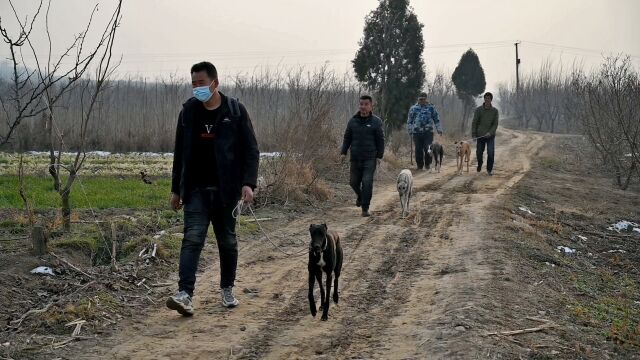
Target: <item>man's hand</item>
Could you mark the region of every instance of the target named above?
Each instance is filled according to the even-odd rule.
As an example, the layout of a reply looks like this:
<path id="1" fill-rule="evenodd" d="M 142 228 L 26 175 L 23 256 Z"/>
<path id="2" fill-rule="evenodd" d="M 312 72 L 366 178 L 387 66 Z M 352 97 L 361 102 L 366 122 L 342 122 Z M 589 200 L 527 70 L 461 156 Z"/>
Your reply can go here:
<path id="1" fill-rule="evenodd" d="M 483 136 L 485 137 L 483 138 L 488 138 L 492 136 L 493 135 L 489 132 Z"/>
<path id="2" fill-rule="evenodd" d="M 171 208 L 175 211 L 177 211 L 181 209 L 183 205 L 181 199 L 179 195 L 174 193 L 171 193 L 170 204 Z"/>
<path id="3" fill-rule="evenodd" d="M 241 198 L 245 203 L 252 204 L 254 199 L 254 194 L 252 188 L 248 186 L 243 186 L 242 189 L 242 196 Z"/>

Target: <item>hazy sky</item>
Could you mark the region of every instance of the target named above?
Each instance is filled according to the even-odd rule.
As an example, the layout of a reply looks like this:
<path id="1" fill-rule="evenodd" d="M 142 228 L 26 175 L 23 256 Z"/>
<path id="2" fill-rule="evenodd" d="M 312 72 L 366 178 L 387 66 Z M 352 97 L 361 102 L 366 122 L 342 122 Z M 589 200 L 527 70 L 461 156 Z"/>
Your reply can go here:
<path id="1" fill-rule="evenodd" d="M 187 76 L 191 63 L 206 59 L 216 64 L 222 76 L 238 73 L 252 73 L 256 68 L 280 65 L 286 68 L 298 65 L 312 68 L 327 64 L 338 72 L 352 71 L 350 63 L 362 34 L 365 16 L 377 6 L 378 0 L 257 0 L 253 1 L 159 0 L 125 0 L 121 27 L 117 36 L 117 53 L 123 56 L 119 76 L 137 75 L 154 78 L 176 73 L 180 76 Z M 476 49 L 485 70 L 489 90 L 495 90 L 498 83 L 511 80 L 515 77 L 514 42 L 519 39 L 523 73 L 537 67 L 545 59 L 568 63 L 579 60 L 587 67 L 597 66 L 603 54 L 623 52 L 632 55 L 634 63 L 640 67 L 640 0 L 479 0 L 424 1 L 412 0 L 411 4 L 424 27 L 423 32 L 426 44 L 425 59 L 429 75 L 439 68 L 451 74 L 461 54 L 469 47 Z M 84 26 L 94 2 L 89 0 L 52 0 L 50 26 L 56 54 Z M 13 0 L 14 5 L 22 17 L 30 14 L 38 2 L 31 0 Z M 7 0 L 0 0 L 0 13 L 4 25 L 12 27 L 12 12 Z M 112 1 L 102 0 L 99 13 L 104 16 L 113 5 Z M 4 58 L 8 53 L 5 43 L 0 43 L 0 55 Z M 44 51 L 43 42 L 37 42 L 38 49 Z"/>

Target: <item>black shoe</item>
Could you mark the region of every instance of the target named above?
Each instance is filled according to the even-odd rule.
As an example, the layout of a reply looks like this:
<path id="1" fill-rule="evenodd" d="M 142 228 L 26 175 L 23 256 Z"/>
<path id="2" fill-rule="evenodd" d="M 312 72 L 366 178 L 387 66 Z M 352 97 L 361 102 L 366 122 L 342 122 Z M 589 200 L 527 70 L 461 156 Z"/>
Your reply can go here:
<path id="1" fill-rule="evenodd" d="M 487 174 L 490 176 L 492 176 L 492 171 L 487 171 Z"/>
<path id="2" fill-rule="evenodd" d="M 477 172 L 481 172 L 482 166 L 483 165 L 478 165 L 477 168 Z"/>
<path id="3" fill-rule="evenodd" d="M 362 217 L 370 217 L 371 215 L 368 210 L 362 210 Z"/>

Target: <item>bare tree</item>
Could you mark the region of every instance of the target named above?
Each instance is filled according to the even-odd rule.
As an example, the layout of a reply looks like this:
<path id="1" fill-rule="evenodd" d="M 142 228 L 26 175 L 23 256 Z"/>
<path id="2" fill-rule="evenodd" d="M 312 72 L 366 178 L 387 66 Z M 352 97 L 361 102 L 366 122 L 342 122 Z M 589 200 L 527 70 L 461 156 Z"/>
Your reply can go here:
<path id="1" fill-rule="evenodd" d="M 567 105 L 567 110 L 571 112 L 575 118 L 580 119 L 583 131 L 596 151 L 605 166 L 612 170 L 618 186 L 623 190 L 627 189 L 632 179 L 640 177 L 640 105 L 637 101 L 640 97 L 640 78 L 638 72 L 633 68 L 629 57 L 611 57 L 606 59 L 599 71 L 588 76 L 580 72 L 573 74 L 572 85 L 573 95 Z"/>
<path id="2" fill-rule="evenodd" d="M 7 121 L 5 134 L 0 134 L 0 145 L 6 144 L 23 120 L 43 115 L 48 136 L 48 145 L 50 156 L 49 172 L 53 179 L 55 190 L 61 195 L 64 229 L 70 230 L 70 197 L 71 189 L 85 160 L 88 125 L 93 116 L 97 101 L 104 89 L 107 81 L 117 66 L 112 63 L 112 52 L 116 31 L 120 22 L 122 0 L 116 1 L 116 7 L 95 44 L 89 46 L 86 40 L 91 33 L 93 20 L 98 8 L 95 6 L 83 31 L 76 35 L 71 43 L 59 57 L 53 60 L 52 47 L 52 40 L 49 29 L 49 13 L 52 1 L 47 2 L 46 11 L 43 19 L 48 43 L 48 49 L 43 57 L 33 44 L 33 28 L 44 4 L 41 0 L 37 10 L 30 22 L 22 21 L 11 1 L 9 1 L 19 28 L 19 35 L 15 36 L 10 35 L 8 30 L 0 24 L 0 32 L 10 51 L 13 74 L 10 96 L 0 99 Z M 58 102 L 72 92 L 79 93 L 81 114 L 76 126 L 79 130 L 79 140 L 73 160 L 65 164 L 63 158 L 64 150 L 70 150 L 65 143 L 64 134 L 58 127 L 55 116 Z M 34 58 L 34 64 L 27 64 L 24 59 L 25 50 Z M 61 173 L 64 169 L 69 174 L 63 187 L 61 183 Z M 63 66 L 63 61 L 70 58 L 74 60 L 71 66 Z M 90 66 L 94 67 L 95 75 L 86 77 L 90 70 Z"/>

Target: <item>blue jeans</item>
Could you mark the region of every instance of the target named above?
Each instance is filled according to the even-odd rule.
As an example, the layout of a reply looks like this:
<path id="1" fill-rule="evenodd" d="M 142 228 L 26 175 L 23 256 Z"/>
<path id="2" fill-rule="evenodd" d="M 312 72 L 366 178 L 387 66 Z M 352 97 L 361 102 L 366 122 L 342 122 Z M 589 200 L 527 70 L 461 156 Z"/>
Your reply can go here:
<path id="1" fill-rule="evenodd" d="M 415 147 L 415 156 L 416 164 L 418 169 L 425 167 L 429 169 L 431 164 L 432 158 L 428 154 L 428 147 L 433 143 L 434 133 L 429 131 L 422 133 L 417 133 L 413 134 L 413 136 Z"/>
<path id="2" fill-rule="evenodd" d="M 235 230 L 236 222 L 232 215 L 235 204 L 230 206 L 222 204 L 219 191 L 212 189 L 196 189 L 190 195 L 187 202 L 184 206 L 184 236 L 180 252 L 179 275 L 179 291 L 184 291 L 192 296 L 195 287 L 196 273 L 201 252 L 205 242 L 210 222 L 213 227 L 219 251 L 221 277 L 220 284 L 221 288 L 233 286 L 235 281 L 238 255 L 238 249 Z"/>
<path id="3" fill-rule="evenodd" d="M 481 138 L 477 139 L 477 148 L 476 150 L 478 171 L 479 169 L 480 171 L 483 163 L 483 156 L 485 145 L 487 149 L 487 171 L 492 173 L 494 163 L 495 145 L 495 135 L 487 138 Z"/>
<path id="4" fill-rule="evenodd" d="M 361 201 L 362 210 L 368 210 L 372 196 L 374 175 L 376 168 L 376 159 L 367 159 L 365 160 L 351 160 L 350 175 L 350 185 L 356 194 L 358 199 Z"/>

